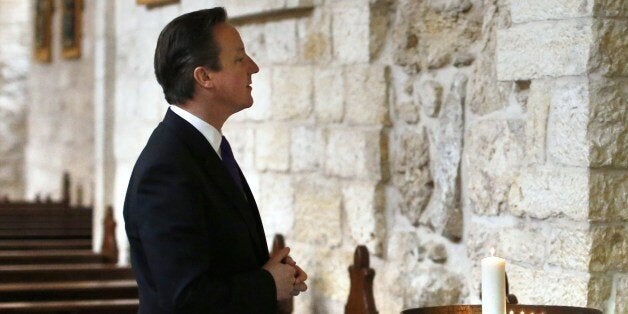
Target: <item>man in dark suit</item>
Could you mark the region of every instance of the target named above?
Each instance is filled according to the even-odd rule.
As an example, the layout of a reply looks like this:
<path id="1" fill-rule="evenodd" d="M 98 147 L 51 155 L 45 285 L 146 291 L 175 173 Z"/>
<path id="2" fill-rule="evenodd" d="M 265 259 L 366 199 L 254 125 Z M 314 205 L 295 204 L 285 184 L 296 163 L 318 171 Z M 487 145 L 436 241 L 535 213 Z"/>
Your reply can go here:
<path id="1" fill-rule="evenodd" d="M 162 87 L 167 101 L 172 104 L 163 121 L 157 126 L 137 161 L 130 179 L 124 206 L 125 227 L 130 243 L 132 265 L 139 287 L 140 313 L 272 313 L 277 311 L 277 301 L 294 296 L 307 289 L 305 282 L 307 276 L 288 255 L 288 248 L 269 258 L 263 227 L 253 195 L 233 156 L 228 141 L 221 135 L 221 128 L 229 116 L 252 105 L 251 76 L 260 69 L 245 51 L 243 43 L 236 29 L 226 22 L 226 13 L 221 7 L 184 14 L 170 22 L 160 34 L 156 48 L 154 64 L 158 82 Z"/>

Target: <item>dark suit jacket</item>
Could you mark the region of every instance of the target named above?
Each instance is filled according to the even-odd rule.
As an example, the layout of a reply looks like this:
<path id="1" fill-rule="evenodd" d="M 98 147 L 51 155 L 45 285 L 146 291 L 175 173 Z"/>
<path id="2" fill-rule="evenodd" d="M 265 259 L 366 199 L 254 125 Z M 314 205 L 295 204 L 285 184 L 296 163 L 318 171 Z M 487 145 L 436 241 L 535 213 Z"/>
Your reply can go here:
<path id="1" fill-rule="evenodd" d="M 260 268 L 269 260 L 267 245 L 259 213 L 252 194 L 243 176 L 244 194 L 237 186 L 226 170 L 217 154 L 201 133 L 185 120 L 168 110 L 163 122 L 155 129 L 138 159 L 132 173 L 126 196 L 124 207 L 125 226 L 130 245 L 132 266 L 139 286 L 140 313 L 276 313 L 276 290 L 274 281 L 270 273 Z"/>

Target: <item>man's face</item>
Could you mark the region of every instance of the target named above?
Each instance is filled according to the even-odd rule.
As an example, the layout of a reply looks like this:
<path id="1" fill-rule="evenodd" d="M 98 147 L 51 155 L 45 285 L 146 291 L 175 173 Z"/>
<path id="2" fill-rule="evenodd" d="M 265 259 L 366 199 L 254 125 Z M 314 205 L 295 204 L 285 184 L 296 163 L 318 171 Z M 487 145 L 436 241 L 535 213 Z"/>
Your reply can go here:
<path id="1" fill-rule="evenodd" d="M 234 27 L 226 23 L 221 23 L 214 28 L 215 39 L 220 49 L 220 57 L 221 70 L 214 73 L 215 81 L 214 85 L 217 98 L 233 113 L 249 107 L 253 104 L 253 99 L 251 94 L 252 88 L 250 87 L 252 74 L 256 73 L 260 70 L 257 65 L 245 52 L 244 45 L 238 32 Z"/>

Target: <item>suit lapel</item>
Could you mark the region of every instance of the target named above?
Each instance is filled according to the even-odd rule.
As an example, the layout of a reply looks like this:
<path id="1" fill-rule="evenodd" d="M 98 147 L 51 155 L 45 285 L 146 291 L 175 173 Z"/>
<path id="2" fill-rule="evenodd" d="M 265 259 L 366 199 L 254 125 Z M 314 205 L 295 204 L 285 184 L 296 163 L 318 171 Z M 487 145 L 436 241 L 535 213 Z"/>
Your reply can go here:
<path id="1" fill-rule="evenodd" d="M 162 123 L 178 136 L 178 138 L 187 145 L 195 158 L 199 161 L 208 177 L 212 180 L 234 205 L 241 217 L 247 225 L 249 232 L 251 238 L 258 250 L 257 254 L 262 254 L 261 257 L 268 256 L 266 240 L 263 234 L 263 229 L 256 206 L 246 180 L 242 181 L 251 203 L 249 203 L 242 192 L 231 177 L 220 159 L 212 147 L 199 131 L 186 121 L 168 109 L 165 117 Z M 262 233 L 260 236 L 260 229 Z"/>

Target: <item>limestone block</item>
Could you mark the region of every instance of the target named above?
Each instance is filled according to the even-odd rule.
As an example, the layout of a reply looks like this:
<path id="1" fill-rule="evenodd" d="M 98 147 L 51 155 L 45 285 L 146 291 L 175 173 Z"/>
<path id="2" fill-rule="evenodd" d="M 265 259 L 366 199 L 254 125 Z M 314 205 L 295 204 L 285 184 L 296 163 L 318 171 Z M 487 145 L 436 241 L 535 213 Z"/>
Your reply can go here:
<path id="1" fill-rule="evenodd" d="M 623 225 L 615 226 L 604 226 L 594 227 L 592 231 L 593 237 L 593 241 L 591 249 L 591 260 L 590 269 L 593 271 L 607 271 L 628 272 L 628 225 L 624 223 Z"/>
<path id="2" fill-rule="evenodd" d="M 261 175 L 259 187 L 260 188 L 259 207 L 260 214 L 266 234 L 273 235 L 279 233 L 285 236 L 289 235 L 292 229 L 294 220 L 293 202 L 294 200 L 294 189 L 292 185 L 292 180 L 289 175 L 283 174 L 266 173 Z"/>
<path id="3" fill-rule="evenodd" d="M 312 7 L 319 4 L 320 0 L 263 0 L 253 1 L 241 0 L 237 1 L 229 0 L 214 0 L 215 6 L 222 6 L 228 8 L 228 13 L 230 18 L 237 18 L 245 16 L 266 13 L 291 9 L 311 8 Z M 206 5 L 201 8 L 206 8 Z"/>
<path id="4" fill-rule="evenodd" d="M 331 15 L 326 13 L 321 10 L 315 10 L 309 18 L 305 19 L 300 19 L 297 23 L 297 28 L 298 40 L 300 59 L 307 62 L 324 63 L 329 63 L 332 59 L 332 50 Z"/>
<path id="5" fill-rule="evenodd" d="M 547 80 L 535 80 L 531 82 L 528 100 L 527 104 L 528 108 L 525 131 L 526 135 L 526 149 L 525 151 L 527 164 L 541 164 L 545 162 L 546 158 L 546 153 L 547 123 L 551 99 L 552 84 Z"/>
<path id="6" fill-rule="evenodd" d="M 489 225 L 473 221 L 469 223 L 469 227 L 465 228 L 466 250 L 467 255 L 472 264 L 473 268 L 479 269 L 481 259 L 490 255 L 490 249 L 493 248 L 497 250 L 496 253 L 498 256 L 502 254 L 499 249 L 503 242 L 501 238 L 503 234 L 502 230 L 493 228 Z M 479 281 L 479 272 L 477 278 Z"/>
<path id="7" fill-rule="evenodd" d="M 351 64 L 356 63 L 366 63 L 370 61 L 370 48 L 369 5 L 368 1 L 351 0 L 346 1 L 334 1 L 331 9 L 332 15 L 332 20 L 333 54 L 335 59 L 343 63 Z"/>
<path id="8" fill-rule="evenodd" d="M 534 228 L 518 229 L 520 228 L 505 228 L 500 231 L 501 253 L 509 262 L 519 262 L 534 265 L 540 268 L 542 268 L 546 259 L 545 253 L 546 239 L 545 235 L 539 230 Z"/>
<path id="9" fill-rule="evenodd" d="M 294 66 L 292 67 L 274 67 L 272 73 L 272 91 L 271 100 L 273 117 L 280 120 L 293 119 L 303 119 L 307 118 L 312 110 L 312 104 L 311 97 L 313 90 L 313 72 L 312 67 L 306 66 Z"/>
<path id="10" fill-rule="evenodd" d="M 409 308 L 433 306 L 437 306 L 445 304 L 457 304 L 461 303 L 464 296 L 464 282 L 463 277 L 450 271 L 442 266 L 438 265 L 432 266 L 424 266 L 417 269 L 407 280 L 411 282 L 404 292 L 404 308 Z"/>
<path id="11" fill-rule="evenodd" d="M 377 182 L 360 181 L 343 183 L 342 194 L 343 192 L 343 205 L 345 212 L 345 222 L 343 225 L 348 226 L 352 241 L 352 246 L 362 245 L 366 245 L 371 254 L 381 255 L 382 251 L 382 244 L 386 232 L 384 218 L 384 213 L 385 201 L 382 189 L 378 186 Z"/>
<path id="12" fill-rule="evenodd" d="M 291 131 L 289 127 L 285 125 L 269 124 L 258 128 L 256 131 L 255 142 L 255 160 L 256 168 L 261 171 L 271 170 L 278 171 L 285 171 L 289 170 L 290 164 L 290 135 Z"/>
<path id="13" fill-rule="evenodd" d="M 345 68 L 345 100 L 346 106 L 345 121 L 354 124 L 360 124 L 381 125 L 388 123 L 388 92 L 387 83 L 389 80 L 389 72 L 387 67 L 378 65 L 357 65 Z"/>
<path id="14" fill-rule="evenodd" d="M 429 243 L 425 246 L 427 246 L 427 255 L 429 259 L 437 263 L 445 263 L 447 259 L 448 255 L 447 253 L 447 249 L 445 245 L 441 243 Z"/>
<path id="15" fill-rule="evenodd" d="M 594 39 L 591 19 L 577 19 L 573 20 L 551 21 L 528 23 L 497 31 L 496 62 L 497 76 L 499 80 L 526 80 L 549 76 L 555 77 L 573 75 L 582 75 L 587 73 L 587 66 L 590 55 L 590 47 Z"/>
<path id="16" fill-rule="evenodd" d="M 439 83 L 435 81 L 430 80 L 424 82 L 420 84 L 417 95 L 425 113 L 431 117 L 436 117 L 440 112 L 440 108 L 442 103 L 443 93 L 443 87 Z"/>
<path id="17" fill-rule="evenodd" d="M 342 120 L 344 112 L 344 82 L 341 68 L 316 68 L 314 76 L 314 111 L 317 121 L 322 122 L 339 122 Z"/>
<path id="18" fill-rule="evenodd" d="M 404 265 L 403 269 L 409 270 L 414 268 L 418 264 L 419 260 L 423 260 L 424 252 L 419 248 L 422 246 L 420 240 L 415 232 L 405 231 L 392 231 L 388 241 L 386 257 L 387 256 L 389 260 L 398 262 L 400 265 Z M 396 273 L 398 273 L 397 269 Z"/>
<path id="19" fill-rule="evenodd" d="M 587 77 L 579 77 L 577 78 L 567 78 L 557 80 L 553 86 L 551 102 L 547 124 L 547 136 L 548 158 L 552 161 L 561 165 L 586 167 L 589 163 L 589 147 L 587 137 L 588 114 L 589 108 L 588 109 L 589 98 Z"/>
<path id="20" fill-rule="evenodd" d="M 378 180 L 382 178 L 381 166 L 382 156 L 382 135 L 379 129 L 351 129 L 336 128 L 328 130 L 328 139 L 326 153 L 325 169 L 327 174 L 347 178 L 352 178 Z"/>
<path id="21" fill-rule="evenodd" d="M 426 210 L 420 219 L 421 223 L 435 228 L 438 232 L 456 241 L 462 237 L 462 212 L 460 206 L 460 167 L 462 151 L 463 129 L 464 124 L 463 115 L 464 100 L 466 96 L 467 77 L 462 74 L 457 74 L 452 83 L 441 114 L 438 120 L 438 127 L 429 134 L 434 147 L 431 162 L 432 177 L 434 178 L 435 188 Z"/>
<path id="22" fill-rule="evenodd" d="M 549 168 L 533 167 L 522 169 L 510 188 L 508 199 L 508 206 L 511 213 L 520 216 L 527 216 L 542 219 L 561 216 L 580 221 L 585 221 L 588 217 L 589 188 L 588 183 L 588 170 L 584 168 Z"/>
<path id="23" fill-rule="evenodd" d="M 628 102 L 628 79 L 624 78 L 619 78 L 615 79 L 595 79 L 591 80 L 590 89 L 590 106 L 588 130 L 588 136 L 590 143 L 590 158 L 592 167 L 616 167 L 625 169 L 628 168 L 628 109 L 626 105 Z"/>
<path id="24" fill-rule="evenodd" d="M 293 233 L 296 240 L 301 242 L 324 247 L 330 247 L 340 244 L 342 240 L 341 227 L 341 219 L 342 193 L 339 185 L 335 180 L 318 177 L 309 176 L 296 181 L 294 187 L 294 195 L 295 199 L 294 204 L 294 224 Z"/>
<path id="25" fill-rule="evenodd" d="M 589 275 L 585 273 L 568 273 L 561 271 L 540 270 L 523 267 L 513 263 L 508 263 L 506 268 L 509 278 L 510 289 L 518 298 L 520 304 L 568 305 L 572 306 L 583 307 L 587 307 L 587 297 L 588 291 Z"/>
<path id="26" fill-rule="evenodd" d="M 555 20 L 570 19 L 584 17 L 590 17 L 593 13 L 594 1 L 580 0 L 565 1 L 557 0 L 551 0 L 547 1 L 541 0 L 523 0 L 521 1 L 512 1 L 510 4 L 510 10 L 513 23 L 523 23 L 533 21 Z"/>
<path id="27" fill-rule="evenodd" d="M 311 127 L 301 126 L 303 127 L 297 127 L 291 134 L 291 149 L 292 163 L 291 167 L 292 171 L 315 171 L 322 168 L 325 157 L 325 140 L 322 130 Z"/>
<path id="28" fill-rule="evenodd" d="M 623 0 L 601 0 L 595 2 L 594 12 L 596 16 L 607 17 L 628 17 L 628 3 Z"/>
<path id="29" fill-rule="evenodd" d="M 588 290 L 588 303 L 587 307 L 596 309 L 601 310 L 603 313 L 607 307 L 608 299 L 611 298 L 613 281 L 611 276 L 605 275 L 607 276 L 602 275 L 598 276 L 592 276 L 590 280 Z M 615 312 L 618 313 L 623 313 L 621 312 Z"/>
<path id="30" fill-rule="evenodd" d="M 607 76 L 624 76 L 628 75 L 628 57 L 625 52 L 628 48 L 628 40 L 625 35 L 628 31 L 628 21 L 620 19 L 601 19 L 595 21 L 592 26 L 595 39 L 592 46 L 597 48 L 592 51 L 589 62 L 589 66 L 590 72 L 597 73 Z"/>
<path id="31" fill-rule="evenodd" d="M 628 171 L 608 171 L 592 169 L 590 173 L 589 193 L 590 197 L 589 208 L 589 219 L 596 221 L 628 221 L 628 211 L 626 207 L 628 203 L 628 175 Z"/>
<path id="32" fill-rule="evenodd" d="M 591 257 L 590 249 L 592 244 L 592 236 L 590 232 L 585 230 L 573 230 L 552 228 L 549 243 L 549 248 L 547 260 L 548 264 L 566 269 L 575 270 L 585 272 L 589 271 L 589 264 Z"/>
<path id="33" fill-rule="evenodd" d="M 457 14 L 468 11 L 471 8 L 472 4 L 469 0 L 428 0 L 428 6 L 433 10 L 438 13 L 444 13 Z"/>
<path id="34" fill-rule="evenodd" d="M 298 56 L 297 35 L 296 20 L 292 19 L 282 20 L 266 23 L 264 25 L 265 40 L 267 52 L 268 61 L 272 63 L 290 63 L 296 61 Z"/>
<path id="35" fill-rule="evenodd" d="M 350 289 L 350 280 L 348 270 L 348 266 L 352 264 L 353 260 L 353 250 L 331 250 L 318 257 L 325 262 L 321 263 L 311 282 L 312 290 L 315 290 L 323 296 L 332 300 L 345 303 Z M 335 313 L 333 311 L 329 313 Z"/>
<path id="36" fill-rule="evenodd" d="M 415 226 L 419 224 L 419 220 L 431 197 L 434 188 L 434 184 L 430 170 L 429 142 L 426 133 L 422 128 L 417 131 L 413 130 L 409 130 L 394 136 L 394 146 L 393 155 L 394 161 L 392 164 L 393 172 L 392 177 L 393 183 L 398 189 L 401 194 L 402 200 L 400 208 L 401 213 Z"/>
<path id="37" fill-rule="evenodd" d="M 507 209 L 508 192 L 520 168 L 524 152 L 524 121 L 516 120 L 505 120 L 501 121 L 479 121 L 471 124 L 468 128 L 467 137 L 465 144 L 468 149 L 464 152 L 465 164 L 469 166 L 467 171 L 469 200 L 471 207 L 475 213 L 485 215 L 496 215 Z"/>
<path id="38" fill-rule="evenodd" d="M 415 124 L 419 121 L 420 117 L 419 106 L 412 101 L 401 101 L 396 104 L 396 115 L 402 120 L 409 124 Z"/>
<path id="39" fill-rule="evenodd" d="M 616 313 L 624 313 L 628 312 L 628 275 L 618 275 L 615 284 L 616 290 L 615 305 L 615 309 Z"/>

